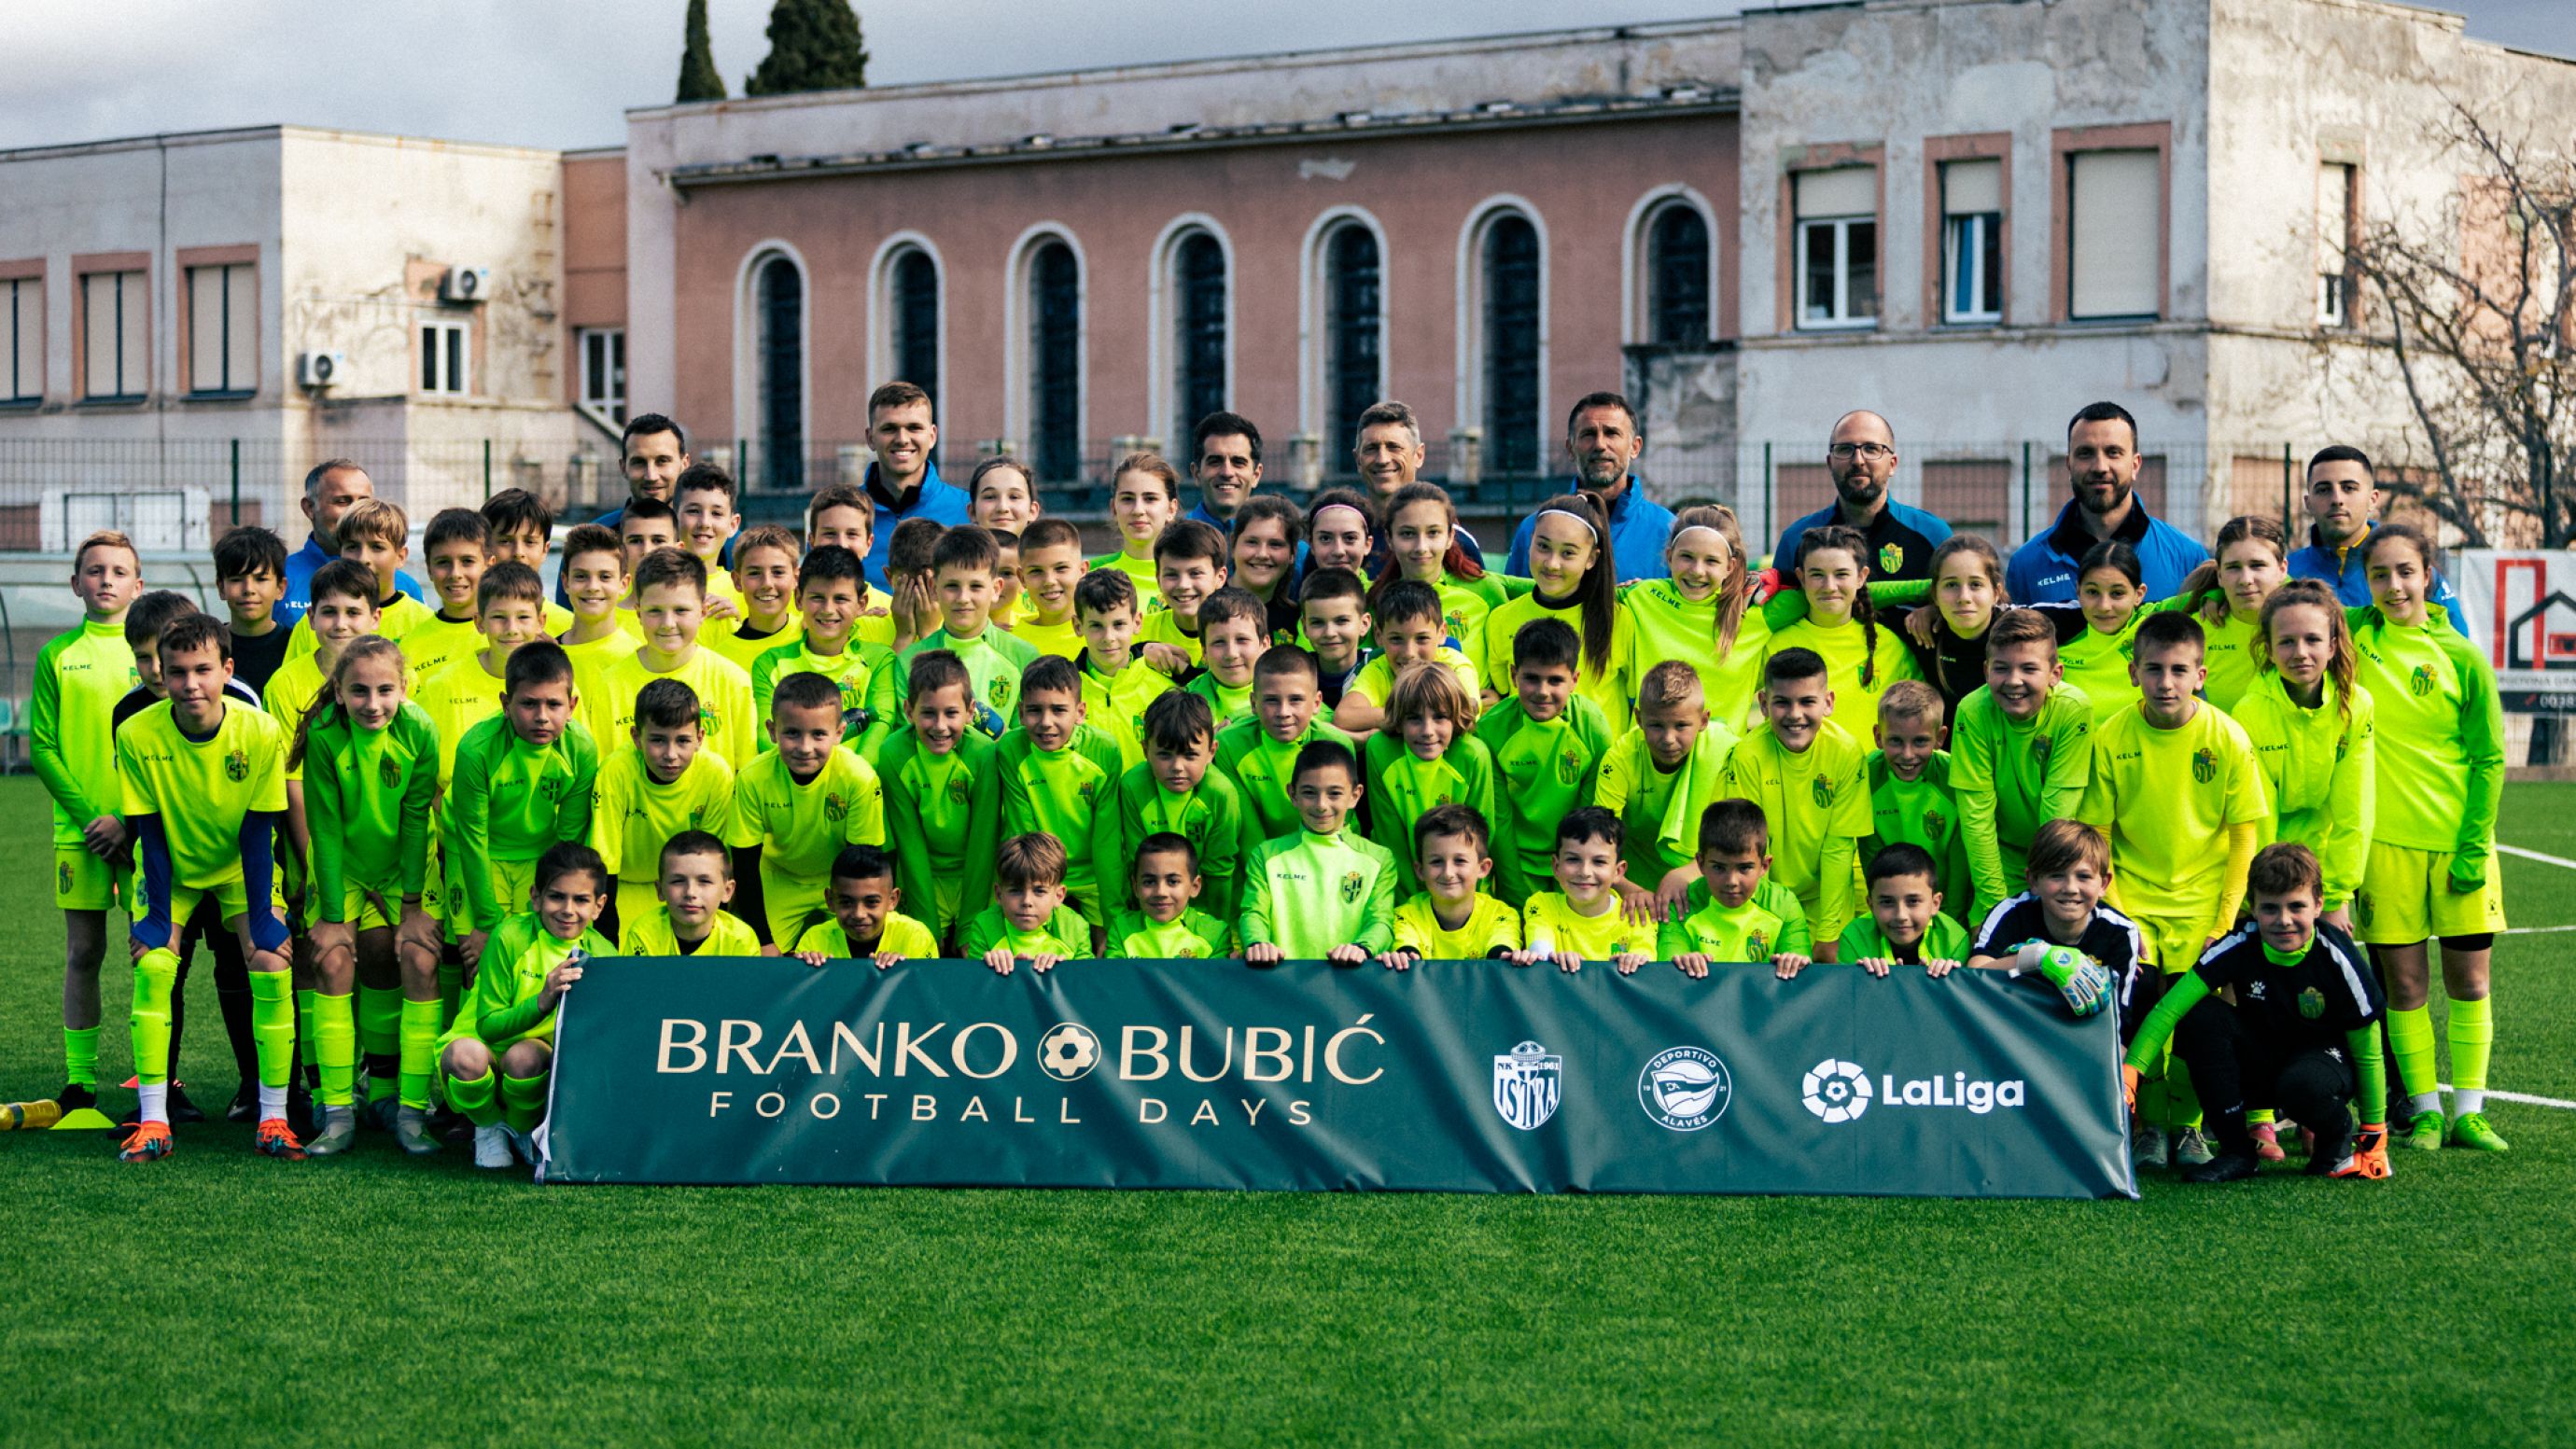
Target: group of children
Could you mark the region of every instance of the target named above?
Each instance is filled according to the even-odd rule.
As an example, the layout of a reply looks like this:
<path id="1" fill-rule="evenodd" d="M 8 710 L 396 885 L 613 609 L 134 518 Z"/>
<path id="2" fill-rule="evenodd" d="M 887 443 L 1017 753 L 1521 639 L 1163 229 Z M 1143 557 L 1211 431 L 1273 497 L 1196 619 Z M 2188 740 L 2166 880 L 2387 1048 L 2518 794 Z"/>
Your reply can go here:
<path id="1" fill-rule="evenodd" d="M 421 546 L 435 604 L 401 591 L 411 525 L 390 502 L 350 507 L 301 623 L 282 631 L 283 543 L 246 527 L 215 548 L 228 624 L 143 585 L 134 548 L 111 533 L 84 542 L 73 570 L 86 621 L 48 646 L 36 672 L 36 765 L 54 799 L 58 902 L 68 917 L 64 1105 L 93 1104 L 105 911 L 128 902 L 137 957 L 131 1021 L 141 1102 L 125 1157 L 158 1158 L 194 1110 L 170 1078 L 188 947 L 208 940 L 260 1151 L 284 1157 L 345 1152 L 366 1120 L 415 1153 L 440 1150 L 443 1112 L 471 1125 L 477 1163 L 506 1167 L 542 1112 L 556 1006 L 597 956 L 787 954 L 814 964 L 964 955 L 1004 973 L 1094 956 L 1411 963 L 1462 958 L 1706 974 L 1713 962 L 2033 971 L 2079 1011 L 2118 1010 L 2139 1100 L 2138 1158 L 2223 1177 L 2284 1153 L 2272 1106 L 2313 1134 L 2317 1171 L 2385 1172 L 2375 1050 L 2382 1011 L 2406 1093 L 2405 1141 L 2504 1150 L 2483 1114 L 2487 951 L 2503 920 L 2491 844 L 2502 771 L 2497 697 L 2482 660 L 2428 611 L 2435 552 L 2418 532 L 2390 524 L 2365 541 L 2375 603 L 2349 614 L 2327 589 L 2283 581 L 2279 528 L 2239 519 L 2181 597 L 2142 607 L 2135 554 L 2113 541 L 2085 559 L 2080 606 L 2011 608 L 1994 548 L 1962 534 L 1940 548 L 1930 585 L 1871 584 L 1863 536 L 1830 526 L 1757 575 L 1727 509 L 1686 508 L 1671 525 L 1664 578 L 1619 584 L 1597 494 L 1552 498 L 1533 522 L 1528 580 L 1491 575 L 1457 543 L 1456 511 L 1438 486 L 1247 501 L 1226 530 L 1180 515 L 1177 472 L 1145 453 L 1113 469 L 1119 552 L 1093 560 L 1006 458 L 977 470 L 965 526 L 909 519 L 891 531 L 883 590 L 866 579 L 876 513 L 859 489 L 823 489 L 796 532 L 739 525 L 733 480 L 705 464 L 560 540 L 563 606 L 540 581 L 554 519 L 524 491 L 429 519 Z M 2424 1002 L 2435 935 L 2449 992 L 2455 1118 L 2443 1114 Z"/>

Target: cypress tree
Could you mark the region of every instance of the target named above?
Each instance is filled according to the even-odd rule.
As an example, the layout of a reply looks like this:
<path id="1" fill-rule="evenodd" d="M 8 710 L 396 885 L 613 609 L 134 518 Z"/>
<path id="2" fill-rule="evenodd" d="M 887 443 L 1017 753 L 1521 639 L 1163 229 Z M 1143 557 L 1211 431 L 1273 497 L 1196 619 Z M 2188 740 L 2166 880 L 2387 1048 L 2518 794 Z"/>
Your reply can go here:
<path id="1" fill-rule="evenodd" d="M 766 31 L 772 48 L 757 70 L 746 79 L 745 94 L 755 96 L 863 87 L 868 55 L 863 45 L 859 18 L 846 0 L 775 0 Z"/>
<path id="2" fill-rule="evenodd" d="M 686 14 L 684 51 L 680 67 L 676 102 L 685 103 L 725 99 L 727 94 L 720 72 L 714 62 L 708 28 L 706 0 L 689 0 Z"/>

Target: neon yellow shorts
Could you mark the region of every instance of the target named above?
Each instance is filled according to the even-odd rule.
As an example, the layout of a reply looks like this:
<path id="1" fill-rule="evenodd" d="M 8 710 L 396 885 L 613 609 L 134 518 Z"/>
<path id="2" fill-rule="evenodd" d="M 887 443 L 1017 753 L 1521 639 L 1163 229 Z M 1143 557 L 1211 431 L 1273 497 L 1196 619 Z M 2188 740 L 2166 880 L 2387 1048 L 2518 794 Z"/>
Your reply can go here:
<path id="1" fill-rule="evenodd" d="M 340 920 L 354 931 L 395 928 L 400 924 L 401 896 L 399 890 L 371 893 L 362 887 L 346 884 Z M 308 895 L 308 911 L 312 910 L 312 897 Z M 320 917 L 316 910 L 312 916 L 317 923 Z"/>
<path id="2" fill-rule="evenodd" d="M 2126 912 L 2138 928 L 2145 948 L 2142 964 L 2152 964 L 2165 975 L 2179 974 L 2195 964 L 2207 945 L 2207 918 L 2199 916 L 2185 917 L 2158 916 Z"/>
<path id="3" fill-rule="evenodd" d="M 2448 887 L 2452 853 L 2424 850 L 2373 841 L 2368 849 L 2363 880 L 2350 906 L 2358 940 L 2365 944 L 2408 945 L 2436 936 L 2464 936 L 2498 932 L 2506 927 L 2499 870 L 2491 867 L 2481 891 L 2459 894 Z"/>
<path id="4" fill-rule="evenodd" d="M 174 931 L 182 928 L 194 916 L 201 902 L 212 899 L 217 907 L 220 919 L 228 926 L 235 926 L 243 920 L 249 909 L 246 882 L 238 874 L 209 886 L 193 887 L 174 883 L 171 888 L 171 919 Z M 273 886 L 268 906 L 283 918 L 285 909 L 282 894 Z"/>
<path id="5" fill-rule="evenodd" d="M 514 861 L 494 859 L 488 862 L 493 897 L 503 917 L 531 910 L 537 860 Z M 468 894 L 463 887 L 462 863 L 452 866 L 447 896 L 454 908 L 446 919 L 446 936 L 449 941 L 460 941 L 473 930 Z"/>
<path id="6" fill-rule="evenodd" d="M 616 890 L 616 908 L 621 926 L 639 919 L 660 904 L 657 882 L 633 880 L 619 877 Z"/>
<path id="7" fill-rule="evenodd" d="M 770 930 L 770 938 L 782 951 L 790 949 L 810 926 L 829 920 L 826 878 L 802 878 L 771 871 L 764 863 L 761 869 L 762 904 Z"/>
<path id="8" fill-rule="evenodd" d="M 107 910 L 131 903 L 131 876 L 78 844 L 55 846 L 55 904 L 63 910 Z"/>

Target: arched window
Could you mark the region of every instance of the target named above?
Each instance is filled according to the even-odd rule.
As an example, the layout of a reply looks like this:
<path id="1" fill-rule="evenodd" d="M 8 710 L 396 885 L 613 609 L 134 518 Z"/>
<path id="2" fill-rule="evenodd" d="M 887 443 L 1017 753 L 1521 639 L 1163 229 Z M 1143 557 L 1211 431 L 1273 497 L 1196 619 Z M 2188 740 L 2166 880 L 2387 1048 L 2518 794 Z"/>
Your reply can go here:
<path id="1" fill-rule="evenodd" d="M 888 339 L 894 376 L 913 383 L 931 395 L 935 408 L 939 395 L 939 280 L 937 264 L 925 250 L 910 246 L 898 256 L 888 276 Z"/>
<path id="2" fill-rule="evenodd" d="M 1709 230 L 1697 207 L 1679 200 L 1664 204 L 1653 216 L 1646 235 L 1647 341 L 1668 346 L 1706 346 L 1711 336 L 1711 289 Z"/>
<path id="3" fill-rule="evenodd" d="M 1028 306 L 1027 353 L 1031 434 L 1029 455 L 1041 482 L 1064 482 L 1078 480 L 1081 471 L 1080 376 L 1081 291 L 1079 265 L 1071 246 L 1059 237 L 1051 237 L 1035 245 L 1027 261 Z"/>
<path id="4" fill-rule="evenodd" d="M 1223 246 L 1206 230 L 1193 230 L 1181 238 L 1171 251 L 1171 287 L 1174 345 L 1172 443 L 1177 447 L 1201 417 L 1225 409 L 1227 399 L 1227 265 Z"/>
<path id="5" fill-rule="evenodd" d="M 1482 402 L 1486 472 L 1505 477 L 1532 476 L 1538 471 L 1540 453 L 1541 249 L 1537 227 L 1524 215 L 1505 211 L 1488 222 L 1479 246 Z"/>
<path id="6" fill-rule="evenodd" d="M 1382 360 L 1382 299 L 1380 251 L 1375 233 L 1365 225 L 1350 221 L 1335 228 L 1326 241 L 1323 262 L 1324 379 L 1329 467 L 1337 476 L 1352 469 L 1359 415 L 1384 395 Z"/>
<path id="7" fill-rule="evenodd" d="M 755 292 L 758 454 L 755 461 L 762 487 L 780 490 L 802 490 L 804 473 L 804 281 L 793 260 L 778 254 L 758 264 Z"/>

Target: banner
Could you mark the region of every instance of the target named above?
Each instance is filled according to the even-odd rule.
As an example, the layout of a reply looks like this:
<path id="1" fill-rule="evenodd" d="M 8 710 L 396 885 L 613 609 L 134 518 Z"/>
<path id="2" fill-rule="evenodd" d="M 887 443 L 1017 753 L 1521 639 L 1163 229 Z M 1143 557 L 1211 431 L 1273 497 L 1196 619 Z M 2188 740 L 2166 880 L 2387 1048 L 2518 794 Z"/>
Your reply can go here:
<path id="1" fill-rule="evenodd" d="M 1853 967 L 1820 966 L 1782 983 L 1764 966 L 1720 967 L 1697 982 L 1660 963 L 1624 979 L 1601 965 L 1573 974 L 1479 962 L 1426 962 L 1407 972 L 1297 962 L 1266 970 L 1213 962 L 1084 961 L 1001 978 L 976 962 L 916 961 L 880 971 L 867 963 L 624 958 L 595 960 L 563 1003 L 539 1176 L 549 1182 L 1837 1194 L 2090 1198 L 2134 1194 L 2111 1017 L 2072 1018 L 2051 989 L 1986 971 L 1873 978 Z"/>
<path id="2" fill-rule="evenodd" d="M 2576 714 L 2576 552 L 2467 550 L 2461 553 L 2456 586 L 2469 632 L 2492 666 L 2505 709 L 2519 712 Z"/>

